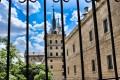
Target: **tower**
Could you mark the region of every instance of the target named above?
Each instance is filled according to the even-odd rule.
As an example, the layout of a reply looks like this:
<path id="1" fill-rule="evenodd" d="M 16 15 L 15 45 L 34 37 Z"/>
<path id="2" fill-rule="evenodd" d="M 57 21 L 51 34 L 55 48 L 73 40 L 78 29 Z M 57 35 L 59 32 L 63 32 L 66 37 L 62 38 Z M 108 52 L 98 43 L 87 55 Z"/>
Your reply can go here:
<path id="1" fill-rule="evenodd" d="M 58 24 L 56 27 L 56 22 L 54 8 L 53 9 L 52 22 L 52 26 L 50 30 L 50 33 L 47 34 L 47 48 L 48 52 L 47 55 L 48 53 L 47 59 L 48 57 L 48 65 L 50 70 L 52 71 L 53 75 L 53 80 L 62 80 L 63 78 L 63 57 L 62 42 L 62 36 L 61 32 L 62 34 L 61 29 L 59 22 L 59 18 L 58 20 Z"/>

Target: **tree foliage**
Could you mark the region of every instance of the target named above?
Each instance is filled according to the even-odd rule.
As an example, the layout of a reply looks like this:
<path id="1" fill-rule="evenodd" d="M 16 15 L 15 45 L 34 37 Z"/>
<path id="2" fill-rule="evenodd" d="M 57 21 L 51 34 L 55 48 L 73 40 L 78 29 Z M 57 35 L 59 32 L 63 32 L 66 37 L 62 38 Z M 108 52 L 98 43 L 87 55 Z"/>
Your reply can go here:
<path id="1" fill-rule="evenodd" d="M 21 61 L 22 56 L 20 56 L 19 52 L 13 44 L 11 42 L 10 47 L 10 51 L 9 58 L 10 58 L 9 62 L 10 66 L 9 65 L 10 70 L 9 73 L 10 77 L 9 75 L 9 80 L 26 80 L 26 63 Z M 39 64 L 29 64 L 29 80 L 45 80 L 45 66 L 41 64 L 37 65 Z M 6 64 L 7 66 L 6 60 L 7 62 L 7 46 L 5 49 L 1 49 L 0 52 L 0 80 L 6 80 L 6 69 L 7 71 L 6 67 L 7 68 Z M 0 36 L 0 43 L 4 43 L 7 44 L 7 39 L 5 38 L 1 38 Z M 52 80 L 52 74 L 49 70 L 48 75 L 49 73 L 48 77 L 49 75 L 49 80 Z"/>

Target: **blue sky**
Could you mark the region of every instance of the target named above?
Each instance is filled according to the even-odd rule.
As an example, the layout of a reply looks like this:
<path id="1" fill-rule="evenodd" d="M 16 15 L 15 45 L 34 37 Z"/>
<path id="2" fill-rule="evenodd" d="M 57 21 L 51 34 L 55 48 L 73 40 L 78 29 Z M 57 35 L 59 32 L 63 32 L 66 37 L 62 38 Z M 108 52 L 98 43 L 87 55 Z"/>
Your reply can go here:
<path id="1" fill-rule="evenodd" d="M 30 6 L 29 4 L 30 10 L 29 14 L 30 20 L 29 19 L 30 35 L 29 42 L 30 48 L 30 52 L 44 52 L 44 39 L 43 41 L 44 31 L 44 0 L 37 0 L 37 2 L 33 3 L 30 2 Z M 19 3 L 19 1 L 17 0 L 12 0 L 12 11 L 11 28 L 11 42 L 16 46 L 19 51 L 20 49 L 20 53 L 23 54 L 25 50 L 26 46 L 25 47 L 26 40 L 25 36 L 26 24 L 26 3 Z M 77 21 L 76 3 L 76 0 L 71 0 L 67 3 L 64 3 L 64 18 L 65 32 L 67 35 L 75 28 L 77 24 L 76 20 Z M 0 35 L 1 37 L 5 37 L 7 36 L 8 12 L 8 0 L 1 0 L 0 7 Z M 55 11 L 55 16 L 57 21 L 57 18 L 60 18 L 61 20 L 60 11 L 60 3 L 52 3 L 54 2 L 51 0 L 47 0 L 47 26 L 48 32 L 52 25 L 51 24 L 52 19 L 52 5 L 54 4 Z M 88 4 L 84 1 L 86 0 L 80 0 L 80 9 L 81 15 L 84 11 L 84 7 L 88 6 L 91 7 L 90 3 Z M 6 46 L 2 43 L 0 43 L 0 49 L 5 47 Z M 82 18 L 82 15 L 81 16 Z"/>

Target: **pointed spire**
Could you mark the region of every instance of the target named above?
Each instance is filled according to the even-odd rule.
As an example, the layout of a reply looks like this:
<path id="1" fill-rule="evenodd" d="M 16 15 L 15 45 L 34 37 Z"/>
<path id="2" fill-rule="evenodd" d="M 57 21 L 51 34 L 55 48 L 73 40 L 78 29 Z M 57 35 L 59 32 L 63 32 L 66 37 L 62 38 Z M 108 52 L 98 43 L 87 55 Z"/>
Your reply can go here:
<path id="1" fill-rule="evenodd" d="M 58 26 L 60 26 L 59 19 L 58 17 Z"/>
<path id="2" fill-rule="evenodd" d="M 55 29 L 56 29 L 56 23 L 54 11 L 54 5 L 52 6 L 53 8 L 53 15 L 52 24 L 52 28 Z"/>

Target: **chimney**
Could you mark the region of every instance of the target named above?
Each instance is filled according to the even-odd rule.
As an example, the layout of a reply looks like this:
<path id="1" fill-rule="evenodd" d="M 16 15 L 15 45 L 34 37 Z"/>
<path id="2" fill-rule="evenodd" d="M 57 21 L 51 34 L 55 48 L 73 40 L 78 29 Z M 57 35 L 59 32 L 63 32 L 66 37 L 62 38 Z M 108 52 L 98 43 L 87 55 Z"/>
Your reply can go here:
<path id="1" fill-rule="evenodd" d="M 35 54 L 35 52 L 32 53 Z"/>
<path id="2" fill-rule="evenodd" d="M 86 7 L 85 6 L 83 15 L 86 16 L 88 12 L 88 8 L 90 7 Z"/>

